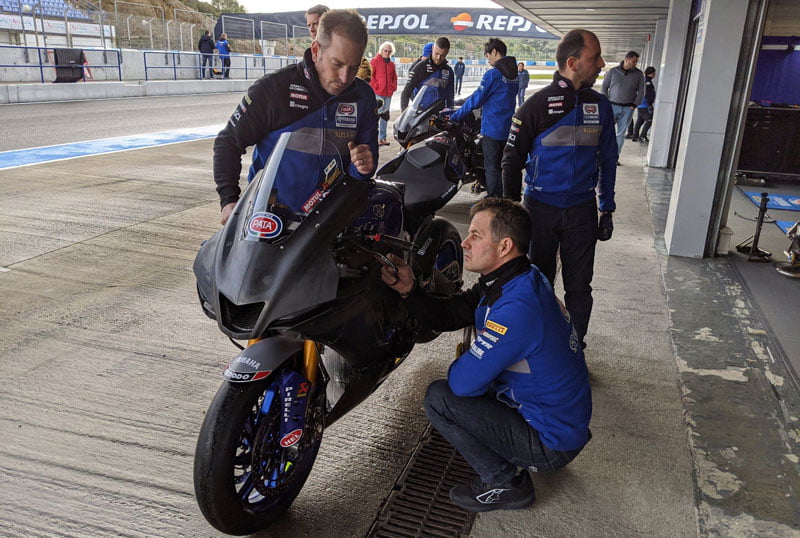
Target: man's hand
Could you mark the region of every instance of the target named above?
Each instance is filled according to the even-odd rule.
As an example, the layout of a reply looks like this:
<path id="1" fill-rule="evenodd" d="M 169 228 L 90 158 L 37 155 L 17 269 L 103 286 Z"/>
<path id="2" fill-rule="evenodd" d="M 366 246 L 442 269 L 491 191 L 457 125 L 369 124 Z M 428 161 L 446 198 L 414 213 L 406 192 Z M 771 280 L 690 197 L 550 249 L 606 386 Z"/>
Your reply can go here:
<path id="1" fill-rule="evenodd" d="M 381 270 L 381 277 L 384 283 L 399 293 L 403 297 L 407 296 L 414 288 L 415 282 L 413 274 L 409 266 L 400 258 L 392 253 L 387 256 L 395 265 L 397 269 L 396 272 L 391 266 L 384 264 Z"/>
<path id="2" fill-rule="evenodd" d="M 223 226 L 227 222 L 236 204 L 232 202 L 222 207 L 221 212 L 221 219 L 220 221 Z"/>
<path id="3" fill-rule="evenodd" d="M 364 175 L 368 175 L 372 172 L 374 163 L 373 159 L 373 155 L 369 145 L 365 144 L 356 145 L 353 141 L 348 142 L 348 147 L 350 151 L 350 159 L 356 168 L 358 172 Z"/>
<path id="4" fill-rule="evenodd" d="M 599 241 L 605 241 L 609 240 L 612 236 L 613 230 L 613 226 L 612 213 L 608 212 L 603 212 L 600 217 L 599 222 L 598 228 L 597 237 Z"/>

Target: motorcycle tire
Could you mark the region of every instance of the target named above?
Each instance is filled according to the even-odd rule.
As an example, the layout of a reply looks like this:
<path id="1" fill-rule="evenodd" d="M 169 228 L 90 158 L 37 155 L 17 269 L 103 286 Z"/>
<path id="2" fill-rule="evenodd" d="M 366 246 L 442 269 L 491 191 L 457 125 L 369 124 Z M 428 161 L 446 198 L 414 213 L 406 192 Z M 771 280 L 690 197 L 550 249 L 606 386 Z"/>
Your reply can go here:
<path id="1" fill-rule="evenodd" d="M 195 453 L 194 484 L 197 501 L 203 514 L 210 524 L 223 533 L 237 535 L 251 534 L 266 527 L 285 512 L 299 493 L 313 466 L 322 438 L 324 409 L 310 408 L 303 437 L 296 447 L 282 448 L 279 443 L 282 400 L 277 390 L 273 398 L 268 413 L 261 412 L 262 403 L 269 391 L 275 391 L 276 384 L 271 376 L 264 382 L 240 384 L 225 382 L 218 391 L 208 410 L 200 432 Z M 309 405 L 325 406 L 323 401 L 312 400 Z"/>
<path id="2" fill-rule="evenodd" d="M 460 235 L 454 226 L 450 223 L 441 219 L 446 227 L 438 246 L 431 279 L 425 288 L 427 292 L 439 295 L 450 295 L 460 290 L 463 283 L 463 252 Z M 415 339 L 417 343 L 423 343 L 431 341 L 441 333 L 427 328 L 422 328 Z"/>

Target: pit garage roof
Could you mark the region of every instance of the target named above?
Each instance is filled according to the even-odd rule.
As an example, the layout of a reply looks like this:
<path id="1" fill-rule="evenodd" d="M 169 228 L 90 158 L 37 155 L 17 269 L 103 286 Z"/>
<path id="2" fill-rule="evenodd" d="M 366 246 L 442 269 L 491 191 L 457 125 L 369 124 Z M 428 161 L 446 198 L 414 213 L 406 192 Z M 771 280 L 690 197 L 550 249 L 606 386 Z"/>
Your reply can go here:
<path id="1" fill-rule="evenodd" d="M 611 66 L 622 60 L 627 51 L 634 50 L 642 54 L 649 35 L 654 37 L 657 19 L 667 19 L 669 0 L 494 0 L 497 4 L 530 20 L 547 31 L 560 37 L 575 28 L 582 28 L 593 32 L 598 36 L 606 63 Z"/>

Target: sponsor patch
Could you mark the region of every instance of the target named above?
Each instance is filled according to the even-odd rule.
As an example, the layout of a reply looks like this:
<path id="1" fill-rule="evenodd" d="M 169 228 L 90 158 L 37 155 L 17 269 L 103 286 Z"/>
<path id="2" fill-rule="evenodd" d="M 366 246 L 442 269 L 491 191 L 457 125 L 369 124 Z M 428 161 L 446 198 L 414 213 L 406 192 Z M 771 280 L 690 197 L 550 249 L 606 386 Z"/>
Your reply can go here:
<path id="1" fill-rule="evenodd" d="M 491 350 L 493 347 L 493 345 L 485 340 L 481 337 L 479 336 L 476 340 L 477 343 L 483 347 L 488 350 Z"/>
<path id="2" fill-rule="evenodd" d="M 479 348 L 478 348 L 475 342 L 474 341 L 470 348 L 470 353 L 471 353 L 479 359 L 483 358 L 484 350 Z"/>
<path id="3" fill-rule="evenodd" d="M 585 124 L 599 124 L 599 108 L 598 104 L 594 103 L 582 103 L 583 113 L 583 119 Z"/>
<path id="4" fill-rule="evenodd" d="M 305 101 L 307 101 L 309 98 L 308 94 L 295 92 L 290 92 L 289 96 L 293 99 L 297 99 Z"/>
<path id="5" fill-rule="evenodd" d="M 566 82 L 563 80 L 559 80 L 558 82 L 558 86 L 562 88 L 567 88 L 568 86 L 567 82 Z"/>
<path id="6" fill-rule="evenodd" d="M 281 232 L 283 228 L 283 224 L 281 220 L 278 216 L 268 212 L 257 212 L 252 215 L 248 224 L 248 235 L 259 238 L 266 239 L 276 238 Z"/>
<path id="7" fill-rule="evenodd" d="M 564 96 L 562 95 L 558 95 L 556 96 L 552 96 L 548 97 L 547 101 L 550 102 L 558 101 L 562 101 L 564 100 Z"/>
<path id="8" fill-rule="evenodd" d="M 296 84 L 295 83 L 291 83 L 289 87 L 289 89 L 293 91 L 308 92 L 308 90 L 305 86 Z"/>
<path id="9" fill-rule="evenodd" d="M 508 329 L 504 326 L 498 323 L 494 322 L 488 319 L 485 327 L 501 335 L 505 335 Z"/>
<path id="10" fill-rule="evenodd" d="M 481 337 L 491 341 L 492 342 L 497 343 L 499 340 L 499 338 L 485 330 L 484 330 L 479 333 Z"/>
<path id="11" fill-rule="evenodd" d="M 289 107 L 292 108 L 296 108 L 304 110 L 306 110 L 310 107 L 308 105 L 295 102 L 296 101 L 290 101 L 289 103 Z"/>
<path id="12" fill-rule="evenodd" d="M 303 433 L 301 429 L 296 429 L 283 436 L 280 441 L 280 445 L 285 448 L 289 447 L 297 443 L 301 438 Z"/>
<path id="13" fill-rule="evenodd" d="M 519 125 L 522 125 L 522 121 L 519 119 L 515 117 L 512 117 L 512 123 Z"/>
<path id="14" fill-rule="evenodd" d="M 335 126 L 340 127 L 355 128 L 357 125 L 357 103 L 339 103 L 335 115 Z"/>

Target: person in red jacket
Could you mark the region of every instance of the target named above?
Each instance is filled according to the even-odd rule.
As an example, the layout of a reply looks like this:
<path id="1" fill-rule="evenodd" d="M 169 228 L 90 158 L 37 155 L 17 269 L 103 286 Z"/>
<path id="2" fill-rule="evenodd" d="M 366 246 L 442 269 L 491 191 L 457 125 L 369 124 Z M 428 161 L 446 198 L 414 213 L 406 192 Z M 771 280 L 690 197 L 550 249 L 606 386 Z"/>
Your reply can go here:
<path id="1" fill-rule="evenodd" d="M 369 83 L 377 96 L 383 99 L 383 105 L 379 111 L 379 115 L 390 110 L 391 97 L 397 88 L 397 76 L 394 63 L 391 58 L 395 53 L 395 47 L 392 42 L 386 41 L 381 46 L 378 54 L 371 60 L 372 74 L 372 78 Z M 379 124 L 379 145 L 389 145 L 387 138 L 387 120 L 381 117 Z"/>

